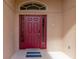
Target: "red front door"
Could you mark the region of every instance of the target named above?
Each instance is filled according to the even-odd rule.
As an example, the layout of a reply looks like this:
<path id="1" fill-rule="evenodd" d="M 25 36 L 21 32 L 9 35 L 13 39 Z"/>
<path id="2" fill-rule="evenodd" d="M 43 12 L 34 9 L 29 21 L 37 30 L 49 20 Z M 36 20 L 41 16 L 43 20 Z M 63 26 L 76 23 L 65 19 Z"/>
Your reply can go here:
<path id="1" fill-rule="evenodd" d="M 31 48 L 46 48 L 46 21 L 44 20 L 46 20 L 45 16 L 29 15 L 20 15 L 20 38 L 19 36 L 20 40 L 20 47 L 19 45 L 20 49 Z"/>

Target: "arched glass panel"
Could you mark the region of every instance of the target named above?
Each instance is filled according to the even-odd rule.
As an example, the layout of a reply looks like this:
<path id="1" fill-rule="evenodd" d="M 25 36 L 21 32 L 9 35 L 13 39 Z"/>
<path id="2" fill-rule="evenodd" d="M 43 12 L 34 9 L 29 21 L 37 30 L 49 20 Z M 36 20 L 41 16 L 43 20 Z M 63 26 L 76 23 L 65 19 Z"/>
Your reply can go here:
<path id="1" fill-rule="evenodd" d="M 29 3 L 22 5 L 20 8 L 20 10 L 46 10 L 46 6 L 42 4 L 36 3 Z"/>
<path id="2" fill-rule="evenodd" d="M 27 10 L 38 10 L 40 9 L 36 6 L 32 6 L 32 5 L 28 7 L 27 6 Z"/>

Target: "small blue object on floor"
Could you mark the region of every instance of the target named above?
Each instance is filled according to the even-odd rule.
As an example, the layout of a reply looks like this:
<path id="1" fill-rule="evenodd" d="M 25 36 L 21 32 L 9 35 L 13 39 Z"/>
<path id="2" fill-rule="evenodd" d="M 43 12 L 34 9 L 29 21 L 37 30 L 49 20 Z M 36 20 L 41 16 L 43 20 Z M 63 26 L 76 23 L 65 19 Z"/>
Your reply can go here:
<path id="1" fill-rule="evenodd" d="M 40 54 L 40 52 L 27 52 L 27 54 Z"/>
<path id="2" fill-rule="evenodd" d="M 39 52 L 27 52 L 26 55 L 26 57 L 42 57 L 41 53 Z"/>
<path id="3" fill-rule="evenodd" d="M 26 55 L 26 57 L 43 57 L 40 55 Z"/>

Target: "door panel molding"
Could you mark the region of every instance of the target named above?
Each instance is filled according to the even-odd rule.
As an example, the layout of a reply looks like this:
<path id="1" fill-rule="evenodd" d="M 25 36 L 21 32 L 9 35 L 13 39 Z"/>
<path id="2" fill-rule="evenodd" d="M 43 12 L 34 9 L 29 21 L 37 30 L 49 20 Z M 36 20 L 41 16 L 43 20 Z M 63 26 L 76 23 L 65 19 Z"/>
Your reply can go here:
<path id="1" fill-rule="evenodd" d="M 22 49 L 34 48 L 38 48 L 45 49 L 47 48 L 47 16 L 45 15 L 19 15 L 19 48 Z"/>

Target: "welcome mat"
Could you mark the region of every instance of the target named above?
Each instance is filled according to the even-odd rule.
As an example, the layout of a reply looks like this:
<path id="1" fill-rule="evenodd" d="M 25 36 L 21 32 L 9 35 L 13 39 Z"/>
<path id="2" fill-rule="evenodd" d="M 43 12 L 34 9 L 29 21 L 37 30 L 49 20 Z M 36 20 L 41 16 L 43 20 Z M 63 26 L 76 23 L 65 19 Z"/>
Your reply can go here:
<path id="1" fill-rule="evenodd" d="M 40 52 L 27 52 L 27 54 L 40 54 Z"/>
<path id="2" fill-rule="evenodd" d="M 27 52 L 26 55 L 26 57 L 42 57 L 40 52 Z"/>

